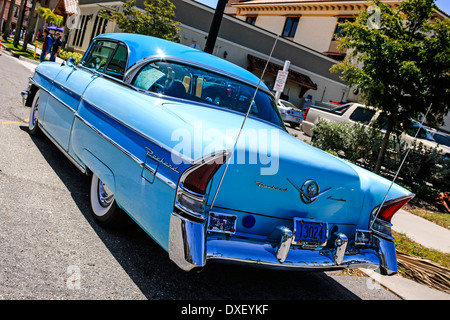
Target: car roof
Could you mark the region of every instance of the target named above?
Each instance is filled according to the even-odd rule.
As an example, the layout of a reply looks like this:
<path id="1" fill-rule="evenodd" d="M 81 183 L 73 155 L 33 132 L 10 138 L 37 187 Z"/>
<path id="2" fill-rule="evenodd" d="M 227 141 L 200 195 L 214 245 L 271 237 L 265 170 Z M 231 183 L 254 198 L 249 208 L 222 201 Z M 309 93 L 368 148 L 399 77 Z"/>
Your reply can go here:
<path id="1" fill-rule="evenodd" d="M 128 64 L 126 68 L 129 68 L 141 60 L 151 56 L 159 56 L 176 57 L 193 63 L 207 66 L 223 73 L 231 75 L 258 86 L 259 81 L 258 77 L 252 73 L 237 65 L 208 53 L 185 45 L 154 37 L 144 35 L 127 33 L 109 33 L 99 35 L 94 39 L 111 39 L 123 42 L 128 46 L 129 50 Z M 260 86 L 268 91 L 268 88 L 261 81 Z"/>

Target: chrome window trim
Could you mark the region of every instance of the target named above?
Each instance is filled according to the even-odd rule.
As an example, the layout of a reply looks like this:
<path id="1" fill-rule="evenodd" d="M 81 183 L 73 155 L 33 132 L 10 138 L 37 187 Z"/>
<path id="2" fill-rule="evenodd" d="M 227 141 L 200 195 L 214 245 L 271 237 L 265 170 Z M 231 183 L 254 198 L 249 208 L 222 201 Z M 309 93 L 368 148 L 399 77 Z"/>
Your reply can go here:
<path id="1" fill-rule="evenodd" d="M 167 99 L 172 101 L 192 104 L 229 112 L 241 115 L 245 115 L 245 113 L 215 105 L 192 100 L 179 98 L 156 93 L 136 87 L 131 82 L 142 68 L 147 64 L 156 61 L 171 62 L 185 64 L 189 66 L 197 67 L 206 71 L 224 75 L 234 80 L 249 86 L 255 90 L 261 91 L 275 99 L 274 95 L 269 91 L 263 88 L 259 87 L 255 84 L 244 79 L 215 68 L 204 65 L 180 58 L 171 56 L 163 57 L 155 55 L 143 59 L 136 63 L 126 71 L 123 84 L 128 87 L 138 92 L 154 97 Z M 269 121 L 249 114 L 248 117 L 255 120 L 263 122 L 281 130 L 286 130 L 283 127 L 283 121 L 280 114 L 280 125 Z"/>
<path id="2" fill-rule="evenodd" d="M 77 67 L 81 68 L 86 71 L 88 71 L 94 74 L 104 75 L 115 80 L 119 82 L 124 82 L 125 77 L 128 70 L 128 66 L 130 54 L 130 50 L 127 44 L 120 40 L 104 37 L 98 38 L 94 38 L 77 66 Z M 86 60 L 87 55 L 93 47 L 98 41 L 108 41 L 114 43 L 116 43 L 116 47 L 105 65 L 105 69 L 102 73 L 94 69 L 89 68 L 81 64 Z M 112 58 L 118 49 L 119 45 L 123 45 L 127 51 L 127 56 L 124 73 L 122 79 L 115 78 L 105 73 L 108 66 L 112 59 Z"/>
<path id="3" fill-rule="evenodd" d="M 175 62 L 192 66 L 197 67 L 204 70 L 213 72 L 213 73 L 226 75 L 228 77 L 242 83 L 249 85 L 255 89 L 258 87 L 258 83 L 250 82 L 246 79 L 227 72 L 221 69 L 217 69 L 211 66 L 206 65 L 191 60 L 185 59 L 179 57 L 173 56 L 152 55 L 142 59 L 136 62 L 136 63 L 129 67 L 125 74 L 124 78 L 124 82 L 129 83 L 139 70 L 144 65 L 153 61 Z M 259 87 L 258 89 L 274 97 L 272 93 L 264 88 Z"/>

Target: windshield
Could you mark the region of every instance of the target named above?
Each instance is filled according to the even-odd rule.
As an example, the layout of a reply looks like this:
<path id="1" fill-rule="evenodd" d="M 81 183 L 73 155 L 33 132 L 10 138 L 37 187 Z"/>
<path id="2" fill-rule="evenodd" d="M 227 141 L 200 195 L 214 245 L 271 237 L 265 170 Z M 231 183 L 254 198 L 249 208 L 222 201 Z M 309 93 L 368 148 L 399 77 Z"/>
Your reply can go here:
<path id="1" fill-rule="evenodd" d="M 435 133 L 433 137 L 438 144 L 445 145 L 450 147 L 450 136 L 445 136 L 438 133 Z"/>
<path id="2" fill-rule="evenodd" d="M 283 104 L 285 107 L 292 108 L 295 110 L 299 111 L 303 111 L 302 110 L 291 103 L 287 101 L 281 100 L 279 100 L 281 104 Z"/>
<path id="3" fill-rule="evenodd" d="M 277 109 L 276 102 L 272 96 L 262 91 L 258 91 L 252 104 L 255 88 L 237 80 L 196 67 L 175 62 L 161 61 L 155 61 L 148 64 L 137 73 L 132 83 L 132 85 L 144 90 L 165 95 L 172 97 L 203 103 L 227 109 L 246 114 L 250 106 L 250 116 L 264 120 L 281 127 L 284 127 L 283 123 Z"/>
<path id="4" fill-rule="evenodd" d="M 413 137 L 417 134 L 417 138 L 422 139 L 424 139 L 435 142 L 435 141 L 429 132 L 422 126 L 417 122 L 413 120 L 412 120 L 407 124 L 405 129 L 407 134 Z"/>

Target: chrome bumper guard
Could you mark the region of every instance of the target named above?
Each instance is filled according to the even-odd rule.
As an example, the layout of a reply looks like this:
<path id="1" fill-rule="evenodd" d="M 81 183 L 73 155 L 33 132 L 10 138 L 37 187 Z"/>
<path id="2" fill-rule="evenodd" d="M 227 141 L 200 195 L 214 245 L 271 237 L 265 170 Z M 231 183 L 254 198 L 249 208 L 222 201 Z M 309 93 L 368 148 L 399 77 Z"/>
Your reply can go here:
<path id="1" fill-rule="evenodd" d="M 23 106 L 26 106 L 26 102 L 29 94 L 29 91 L 27 90 L 25 90 L 21 92 L 22 102 Z"/>
<path id="2" fill-rule="evenodd" d="M 198 267 L 204 267 L 207 260 L 232 263 L 252 264 L 269 268 L 284 269 L 327 270 L 353 268 L 371 268 L 376 267 L 380 273 L 389 275 L 397 273 L 397 263 L 394 242 L 373 235 L 373 245 L 347 249 L 348 239 L 343 233 L 337 233 L 334 248 L 318 248 L 314 250 L 303 249 L 297 246 L 291 246 L 293 236 L 292 231 L 285 227 L 278 227 L 269 237 L 268 242 L 253 241 L 233 238 L 225 240 L 210 234 L 207 239 L 206 222 L 190 220 L 176 213 L 172 213 L 170 224 L 169 249 L 169 258 L 183 270 L 188 271 Z"/>

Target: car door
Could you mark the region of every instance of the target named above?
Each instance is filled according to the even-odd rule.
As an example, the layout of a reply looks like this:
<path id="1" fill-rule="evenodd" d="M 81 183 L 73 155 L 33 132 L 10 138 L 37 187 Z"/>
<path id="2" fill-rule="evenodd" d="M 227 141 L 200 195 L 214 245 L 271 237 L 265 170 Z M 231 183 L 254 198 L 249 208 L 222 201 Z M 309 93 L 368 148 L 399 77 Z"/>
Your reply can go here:
<path id="1" fill-rule="evenodd" d="M 46 105 L 45 112 L 42 116 L 42 120 L 45 125 L 45 129 L 50 136 L 66 151 L 68 151 L 68 143 L 70 134 L 70 130 L 76 113 L 84 92 L 91 82 L 100 76 L 106 74 L 119 79 L 123 76 L 125 70 L 126 58 L 126 50 L 124 46 L 116 42 L 112 41 L 103 40 L 101 41 L 96 41 L 92 44 L 82 60 L 80 65 L 76 66 L 63 65 L 61 71 L 54 80 L 50 97 Z M 122 56 L 125 51 L 125 59 L 121 58 L 119 62 L 113 59 L 117 54 L 118 50 Z"/>

